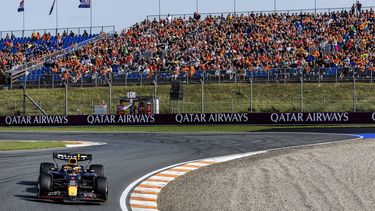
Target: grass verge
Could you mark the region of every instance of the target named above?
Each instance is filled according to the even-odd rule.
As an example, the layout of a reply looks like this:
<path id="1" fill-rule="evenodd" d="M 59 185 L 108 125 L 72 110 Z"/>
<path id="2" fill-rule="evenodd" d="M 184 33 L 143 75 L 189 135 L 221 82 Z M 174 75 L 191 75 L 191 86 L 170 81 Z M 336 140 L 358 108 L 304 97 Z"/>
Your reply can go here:
<path id="1" fill-rule="evenodd" d="M 324 112 L 353 111 L 353 83 L 340 83 L 336 84 L 328 83 L 307 83 L 303 85 L 304 111 L 309 112 Z M 276 84 L 271 84 L 255 83 L 253 87 L 253 112 L 282 112 L 301 111 L 301 85 L 297 83 L 287 84 L 282 83 Z M 204 89 L 204 112 L 209 113 L 232 112 L 247 112 L 249 108 L 250 91 L 250 87 L 249 83 L 239 83 L 237 84 L 205 84 Z M 69 87 L 68 92 L 68 114 L 72 115 L 85 114 L 92 114 L 94 110 L 94 105 L 99 105 L 103 100 L 109 103 L 109 87 L 91 87 L 85 88 Z M 28 89 L 26 93 L 45 110 L 50 115 L 65 115 L 65 89 L 57 88 L 53 89 Z M 180 113 L 194 113 L 201 112 L 201 84 L 183 85 L 184 95 L 184 99 L 178 103 L 177 108 Z M 0 115 L 15 115 L 20 114 L 23 109 L 22 94 L 22 90 L 0 90 Z M 356 83 L 356 111 L 375 111 L 375 98 L 374 94 L 375 84 L 363 83 Z M 115 113 L 119 98 L 125 96 L 127 92 L 136 92 L 138 96 L 152 96 L 154 93 L 154 86 L 146 85 L 141 86 L 113 86 L 112 93 L 112 99 L 111 112 Z M 157 95 L 160 100 L 160 113 L 170 113 L 170 85 L 159 85 L 157 88 Z M 26 115 L 39 115 L 40 113 L 31 102 L 27 101 L 26 106 Z"/>
<path id="2" fill-rule="evenodd" d="M 3 141 L 5 142 L 0 142 L 0 151 L 20 150 L 37 149 L 51 148 L 66 147 L 64 146 L 68 143 L 64 142 L 60 142 L 44 141 Z"/>

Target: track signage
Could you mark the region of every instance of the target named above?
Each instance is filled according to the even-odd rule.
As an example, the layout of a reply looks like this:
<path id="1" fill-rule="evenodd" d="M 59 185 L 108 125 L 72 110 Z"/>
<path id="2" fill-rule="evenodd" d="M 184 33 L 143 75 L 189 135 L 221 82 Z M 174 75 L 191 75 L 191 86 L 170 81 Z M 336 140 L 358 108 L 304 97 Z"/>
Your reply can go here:
<path id="1" fill-rule="evenodd" d="M 173 125 L 196 124 L 241 124 L 264 125 L 294 125 L 317 124 L 366 124 L 375 123 L 375 112 L 360 112 L 356 113 L 346 112 L 315 112 L 305 113 L 291 112 L 289 113 L 210 113 L 202 114 L 198 113 L 184 114 L 154 114 L 116 115 L 93 115 L 49 116 L 0 116 L 0 126 L 63 126 L 86 125 Z"/>

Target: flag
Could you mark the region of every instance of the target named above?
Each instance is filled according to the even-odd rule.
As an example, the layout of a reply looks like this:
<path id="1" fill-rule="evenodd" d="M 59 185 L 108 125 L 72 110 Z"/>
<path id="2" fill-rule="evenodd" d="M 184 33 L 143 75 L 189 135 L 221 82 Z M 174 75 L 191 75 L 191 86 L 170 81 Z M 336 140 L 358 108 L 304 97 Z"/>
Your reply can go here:
<path id="1" fill-rule="evenodd" d="M 52 5 L 50 10 L 49 15 L 51 15 L 53 11 L 56 0 L 54 0 L 53 4 Z"/>
<path id="2" fill-rule="evenodd" d="M 90 8 L 91 6 L 91 0 L 80 0 L 80 3 L 79 8 Z"/>
<path id="3" fill-rule="evenodd" d="M 20 12 L 24 12 L 24 0 L 21 0 L 20 4 L 17 11 Z"/>

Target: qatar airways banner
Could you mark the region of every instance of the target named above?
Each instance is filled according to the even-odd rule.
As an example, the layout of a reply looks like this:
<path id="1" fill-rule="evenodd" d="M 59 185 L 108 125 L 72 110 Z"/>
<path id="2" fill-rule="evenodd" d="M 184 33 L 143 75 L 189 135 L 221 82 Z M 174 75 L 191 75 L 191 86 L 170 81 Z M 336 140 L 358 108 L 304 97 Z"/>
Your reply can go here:
<path id="1" fill-rule="evenodd" d="M 52 126 L 105 125 L 161 125 L 210 124 L 241 124 L 264 125 L 295 125 L 318 124 L 368 124 L 375 123 L 375 112 L 371 113 L 327 112 L 316 112 L 312 113 L 222 113 L 200 114 L 146 114 L 124 115 L 90 115 L 68 116 L 0 116 L 0 126 Z"/>

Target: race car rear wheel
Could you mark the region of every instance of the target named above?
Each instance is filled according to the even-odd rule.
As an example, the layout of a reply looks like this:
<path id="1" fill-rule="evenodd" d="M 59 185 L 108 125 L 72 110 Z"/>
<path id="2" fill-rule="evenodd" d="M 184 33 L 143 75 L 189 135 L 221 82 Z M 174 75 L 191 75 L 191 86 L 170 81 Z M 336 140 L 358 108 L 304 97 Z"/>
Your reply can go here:
<path id="1" fill-rule="evenodd" d="M 40 174 L 47 174 L 50 169 L 53 168 L 54 168 L 54 163 L 44 162 L 43 161 L 40 165 Z"/>
<path id="2" fill-rule="evenodd" d="M 52 183 L 52 179 L 51 175 L 47 174 L 40 174 L 38 183 L 39 195 L 41 195 L 47 192 L 51 191 Z"/>
<path id="3" fill-rule="evenodd" d="M 95 180 L 95 193 L 101 196 L 105 200 L 107 200 L 108 196 L 108 187 L 107 178 L 102 176 L 98 176 Z"/>
<path id="4" fill-rule="evenodd" d="M 91 164 L 89 170 L 94 170 L 97 175 L 100 176 L 104 176 L 104 169 L 103 165 L 96 164 L 92 164 L 92 166 Z"/>

